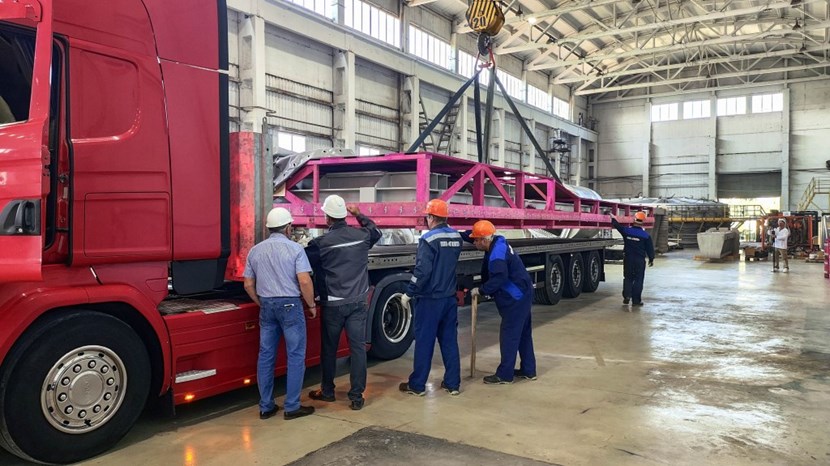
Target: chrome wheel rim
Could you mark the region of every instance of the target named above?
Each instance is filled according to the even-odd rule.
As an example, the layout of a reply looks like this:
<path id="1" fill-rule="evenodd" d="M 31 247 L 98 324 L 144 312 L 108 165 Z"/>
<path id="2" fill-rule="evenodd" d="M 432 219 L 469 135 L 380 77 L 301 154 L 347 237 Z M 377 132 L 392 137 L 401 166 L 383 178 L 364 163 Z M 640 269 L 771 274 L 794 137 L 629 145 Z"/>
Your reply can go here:
<path id="1" fill-rule="evenodd" d="M 560 290 L 562 283 L 562 272 L 560 266 L 553 266 L 551 269 L 550 278 L 549 276 L 550 284 L 551 288 L 555 295 Z"/>
<path id="2" fill-rule="evenodd" d="M 411 308 L 405 308 L 401 301 L 403 293 L 393 293 L 384 304 L 382 315 L 382 326 L 385 338 L 392 343 L 398 343 L 404 340 L 410 329 L 412 322 L 412 313 Z"/>
<path id="3" fill-rule="evenodd" d="M 119 409 L 123 401 L 127 386 L 127 373 L 123 362 L 113 350 L 102 346 L 83 346 L 67 353 L 56 362 L 48 372 L 42 385 L 41 404 L 44 416 L 51 425 L 60 431 L 72 434 L 84 434 L 99 428 L 112 419 Z"/>

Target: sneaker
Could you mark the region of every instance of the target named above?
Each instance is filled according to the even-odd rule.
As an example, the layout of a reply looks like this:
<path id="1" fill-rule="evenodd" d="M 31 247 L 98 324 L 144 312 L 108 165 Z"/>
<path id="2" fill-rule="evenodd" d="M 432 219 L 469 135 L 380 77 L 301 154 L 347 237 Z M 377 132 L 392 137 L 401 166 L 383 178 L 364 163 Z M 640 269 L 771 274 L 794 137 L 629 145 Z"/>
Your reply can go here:
<path id="1" fill-rule="evenodd" d="M 442 381 L 440 386 L 452 396 L 456 396 L 460 395 L 460 390 L 457 388 L 450 388 Z"/>
<path id="2" fill-rule="evenodd" d="M 425 391 L 418 391 L 410 387 L 407 382 L 402 382 L 399 386 L 399 390 L 402 392 L 413 395 L 419 396 L 423 396 L 425 395 Z"/>
<path id="3" fill-rule="evenodd" d="M 630 300 L 630 298 L 624 298 L 623 303 L 624 304 L 626 305 L 629 304 Z"/>
<path id="4" fill-rule="evenodd" d="M 323 394 L 322 390 L 318 389 L 319 390 L 314 390 L 310 391 L 308 395 L 310 399 L 320 401 L 331 402 L 335 402 L 335 396 L 327 396 Z"/>
<path id="5" fill-rule="evenodd" d="M 311 406 L 300 406 L 300 408 L 294 411 L 288 412 L 284 412 L 284 420 L 290 420 L 310 415 L 315 412 L 315 408 Z"/>
<path id="6" fill-rule="evenodd" d="M 265 412 L 260 411 L 259 415 L 262 420 L 268 419 L 274 416 L 278 412 L 279 408 L 279 406 L 275 406 L 273 409 Z"/>
<path id="7" fill-rule="evenodd" d="M 511 380 L 505 380 L 498 377 L 497 375 L 493 374 L 494 375 L 485 376 L 482 381 L 486 384 L 511 384 L 514 382 Z"/>
<path id="8" fill-rule="evenodd" d="M 360 399 L 358 400 L 352 400 L 350 405 L 350 409 L 353 410 L 360 410 L 363 408 L 365 400 L 364 399 Z"/>
<path id="9" fill-rule="evenodd" d="M 524 374 L 523 372 L 517 369 L 514 369 L 514 379 L 519 378 L 534 381 L 532 380 L 537 380 L 537 376 L 535 374 L 529 375 Z"/>
<path id="10" fill-rule="evenodd" d="M 782 271 L 785 273 L 787 273 L 789 271 L 788 267 L 784 267 Z"/>

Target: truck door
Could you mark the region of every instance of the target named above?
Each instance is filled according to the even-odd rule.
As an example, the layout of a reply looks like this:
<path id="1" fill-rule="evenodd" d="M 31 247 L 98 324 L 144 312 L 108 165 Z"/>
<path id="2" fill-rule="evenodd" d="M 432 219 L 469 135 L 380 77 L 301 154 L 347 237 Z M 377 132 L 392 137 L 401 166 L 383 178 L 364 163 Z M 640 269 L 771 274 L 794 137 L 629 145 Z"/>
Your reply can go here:
<path id="1" fill-rule="evenodd" d="M 49 167 L 48 132 L 52 51 L 51 0 L 21 0 L 13 2 L 0 0 L 0 98 L 0 252 L 0 282 L 30 280 L 39 280 L 41 276 L 45 198 L 49 189 Z"/>

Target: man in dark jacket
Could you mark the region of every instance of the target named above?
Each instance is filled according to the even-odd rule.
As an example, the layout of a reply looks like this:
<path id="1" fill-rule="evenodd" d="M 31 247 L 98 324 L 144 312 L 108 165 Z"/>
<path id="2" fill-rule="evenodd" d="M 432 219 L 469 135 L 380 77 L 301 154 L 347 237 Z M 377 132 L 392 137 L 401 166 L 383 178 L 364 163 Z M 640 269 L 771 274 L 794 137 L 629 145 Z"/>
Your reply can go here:
<path id="1" fill-rule="evenodd" d="M 474 243 L 477 249 L 485 252 L 482 268 L 482 285 L 471 291 L 472 295 L 488 295 L 493 297 L 502 320 L 499 337 L 501 360 L 495 374 L 484 377 L 484 384 L 512 384 L 515 377 L 536 381 L 536 363 L 532 339 L 531 310 L 533 295 L 533 283 L 522 261 L 503 236 L 495 235 L 496 228 L 490 221 L 482 220 L 475 223 L 471 234 L 463 233 L 464 240 Z M 519 369 L 514 369 L 518 353 L 521 359 Z"/>
<path id="2" fill-rule="evenodd" d="M 452 395 L 460 395 L 460 358 L 457 339 L 457 298 L 456 265 L 461 252 L 462 240 L 459 232 L 447 226 L 448 206 L 446 202 L 435 199 L 426 204 L 427 223 L 430 230 L 421 236 L 417 251 L 415 268 L 406 292 L 402 299 L 403 306 L 408 307 L 410 300 L 414 299 L 414 320 L 415 342 L 414 369 L 407 382 L 402 382 L 399 386 L 400 391 L 419 396 L 425 395 L 425 385 L 430 371 L 436 337 L 439 343 L 445 370 L 441 387 Z"/>
<path id="3" fill-rule="evenodd" d="M 623 227 L 612 214 L 611 221 L 613 226 L 622 236 L 624 240 L 624 266 L 623 303 L 628 304 L 632 298 L 634 306 L 642 306 L 643 302 L 641 297 L 644 283 L 645 261 L 647 257 L 649 267 L 653 266 L 654 250 L 652 239 L 642 226 L 647 214 L 643 212 L 636 212 L 633 227 Z"/>
<path id="4" fill-rule="evenodd" d="M 334 381 L 337 348 L 344 326 L 350 349 L 350 388 L 348 395 L 353 410 L 363 409 L 364 401 L 363 394 L 366 385 L 367 369 L 365 342 L 367 311 L 366 303 L 369 289 L 368 270 L 368 251 L 375 245 L 382 235 L 372 220 L 361 214 L 358 208 L 354 206 L 347 208 L 345 202 L 340 196 L 332 195 L 325 199 L 322 208 L 327 217 L 329 232 L 312 240 L 305 250 L 314 273 L 315 287 L 318 291 L 322 310 L 321 341 L 321 359 L 322 375 L 321 388 L 310 392 L 310 399 L 335 402 Z M 350 227 L 346 223 L 347 211 L 356 217 L 362 228 Z"/>

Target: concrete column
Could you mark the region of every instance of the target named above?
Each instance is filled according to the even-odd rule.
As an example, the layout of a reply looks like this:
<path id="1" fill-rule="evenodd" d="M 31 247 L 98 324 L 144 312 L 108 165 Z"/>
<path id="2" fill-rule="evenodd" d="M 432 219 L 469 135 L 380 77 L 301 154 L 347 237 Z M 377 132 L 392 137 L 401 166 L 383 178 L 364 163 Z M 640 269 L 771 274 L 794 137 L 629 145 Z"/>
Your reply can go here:
<path id="1" fill-rule="evenodd" d="M 334 7 L 334 11 L 335 17 L 333 18 L 337 24 L 344 25 L 345 23 L 345 4 L 344 0 L 329 0 Z"/>
<path id="2" fill-rule="evenodd" d="M 790 100 L 790 90 L 788 86 L 782 91 L 783 97 L 782 128 L 781 177 L 781 201 L 780 206 L 782 211 L 788 211 L 793 209 L 790 203 L 790 127 L 791 123 Z"/>
<path id="3" fill-rule="evenodd" d="M 356 120 L 355 75 L 355 54 L 350 51 L 336 51 L 334 55 L 334 101 L 335 107 L 334 112 L 335 148 L 344 148 L 355 149 Z"/>
<path id="4" fill-rule="evenodd" d="M 576 158 L 576 166 L 575 175 L 573 181 L 576 186 L 582 186 L 583 157 L 583 153 L 582 148 L 583 142 L 581 137 L 575 136 L 576 142 L 572 147 L 572 156 Z"/>
<path id="5" fill-rule="evenodd" d="M 241 125 L 242 131 L 262 132 L 262 123 L 268 111 L 266 103 L 265 21 L 261 16 L 246 16 L 242 22 L 239 34 L 239 43 L 240 105 L 243 111 Z"/>
<path id="6" fill-rule="evenodd" d="M 456 133 L 459 137 L 457 148 L 457 157 L 464 159 L 478 159 L 474 154 L 471 158 L 469 148 L 468 137 L 469 109 L 468 95 L 462 95 L 459 104 L 459 113 L 455 129 Z"/>
<path id="7" fill-rule="evenodd" d="M 717 99 L 715 95 L 710 98 L 710 131 L 708 143 L 708 154 L 709 158 L 708 169 L 708 198 L 714 200 L 718 198 L 717 169 L 717 156 L 718 150 L 717 146 L 718 136 L 718 122 L 716 104 Z"/>
<path id="8" fill-rule="evenodd" d="M 643 154 L 642 193 L 642 197 L 650 197 L 650 174 L 652 150 L 653 126 L 650 113 L 651 102 L 647 100 L 644 105 L 644 112 L 646 117 L 646 121 L 648 121 L 646 139 Z M 636 194 L 631 192 L 632 196 Z"/>
<path id="9" fill-rule="evenodd" d="M 532 174 L 535 170 L 536 150 L 527 134 L 523 130 L 520 135 L 521 153 L 527 155 L 527 163 L 522 163 L 521 169 Z M 535 131 L 536 122 L 535 119 L 528 119 L 527 123 L 531 130 Z"/>
<path id="10" fill-rule="evenodd" d="M 416 141 L 420 133 L 419 124 L 420 99 L 419 90 L 420 85 L 418 76 L 405 76 L 404 81 L 401 110 L 403 126 L 401 133 L 404 139 L 404 151 L 414 142 Z"/>

